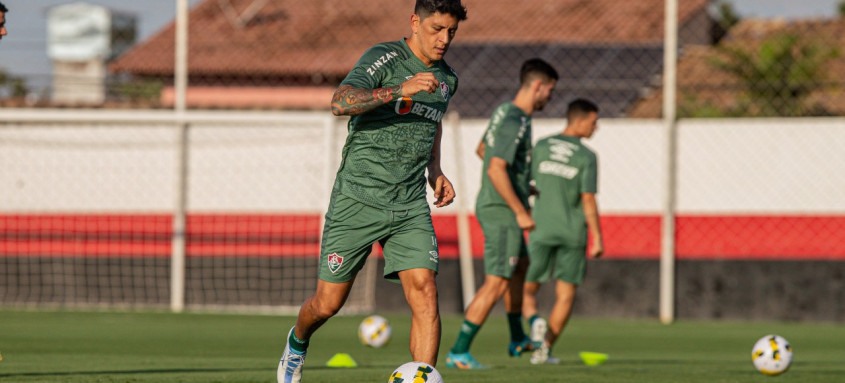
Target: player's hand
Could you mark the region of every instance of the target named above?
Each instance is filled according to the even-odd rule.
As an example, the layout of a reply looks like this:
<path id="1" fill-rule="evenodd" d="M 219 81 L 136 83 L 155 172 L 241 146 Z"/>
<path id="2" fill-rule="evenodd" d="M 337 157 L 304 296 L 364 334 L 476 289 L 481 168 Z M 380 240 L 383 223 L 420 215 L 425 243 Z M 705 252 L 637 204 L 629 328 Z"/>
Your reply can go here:
<path id="1" fill-rule="evenodd" d="M 438 172 L 438 174 L 429 174 L 429 182 L 434 191 L 435 200 L 434 205 L 439 208 L 447 206 L 454 202 L 456 195 L 454 188 L 452 184 L 444 174 Z"/>
<path id="2" fill-rule="evenodd" d="M 600 241 L 594 241 L 591 247 L 590 246 L 589 256 L 595 259 L 600 258 L 603 254 L 603 243 Z"/>
<path id="3" fill-rule="evenodd" d="M 516 215 L 516 220 L 518 225 L 521 229 L 530 231 L 535 228 L 535 222 L 531 216 L 531 214 L 527 212 L 523 212 Z"/>
<path id="4" fill-rule="evenodd" d="M 402 84 L 402 96 L 412 96 L 420 92 L 432 93 L 439 88 L 440 84 L 434 74 L 430 72 L 421 72 L 416 74 Z"/>

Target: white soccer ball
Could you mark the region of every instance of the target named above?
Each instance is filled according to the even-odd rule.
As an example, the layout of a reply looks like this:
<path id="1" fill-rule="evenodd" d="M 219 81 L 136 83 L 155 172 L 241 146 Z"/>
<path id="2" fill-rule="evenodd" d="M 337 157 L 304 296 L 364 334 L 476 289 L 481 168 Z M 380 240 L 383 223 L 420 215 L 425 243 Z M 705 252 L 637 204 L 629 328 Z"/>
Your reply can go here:
<path id="1" fill-rule="evenodd" d="M 774 376 L 779 375 L 787 371 L 792 361 L 792 348 L 786 339 L 778 335 L 771 334 L 763 337 L 756 342 L 752 350 L 752 360 L 754 365 L 757 370 L 766 375 Z"/>
<path id="2" fill-rule="evenodd" d="M 365 318 L 359 326 L 358 331 L 359 340 L 366 346 L 377 348 L 381 347 L 388 343 L 391 337 L 391 327 L 388 321 L 384 317 L 377 315 L 373 315 Z"/>
<path id="3" fill-rule="evenodd" d="M 398 367 L 390 376 L 388 383 L 443 383 L 443 380 L 439 372 L 432 366 L 423 362 L 408 362 Z"/>

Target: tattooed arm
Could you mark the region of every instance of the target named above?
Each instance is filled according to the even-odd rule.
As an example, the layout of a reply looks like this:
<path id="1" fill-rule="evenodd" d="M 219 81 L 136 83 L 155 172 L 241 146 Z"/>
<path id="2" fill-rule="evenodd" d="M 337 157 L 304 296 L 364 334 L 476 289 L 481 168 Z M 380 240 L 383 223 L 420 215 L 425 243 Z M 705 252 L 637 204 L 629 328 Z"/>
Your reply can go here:
<path id="1" fill-rule="evenodd" d="M 349 85 L 341 85 L 336 91 L 333 96 L 332 103 L 332 113 L 336 116 L 347 115 L 352 116 L 361 114 L 374 109 L 379 106 L 386 104 L 400 97 L 402 93 L 402 86 L 398 85 L 393 87 L 373 89 L 364 89 L 354 88 Z"/>
<path id="2" fill-rule="evenodd" d="M 415 75 L 400 85 L 385 88 L 367 89 L 355 88 L 349 85 L 341 85 L 334 93 L 331 106 L 332 108 L 332 113 L 336 116 L 346 115 L 350 116 L 359 115 L 367 112 L 405 96 L 411 96 L 422 91 L 432 93 L 439 87 L 439 83 L 433 74 L 428 72 L 422 72 Z"/>

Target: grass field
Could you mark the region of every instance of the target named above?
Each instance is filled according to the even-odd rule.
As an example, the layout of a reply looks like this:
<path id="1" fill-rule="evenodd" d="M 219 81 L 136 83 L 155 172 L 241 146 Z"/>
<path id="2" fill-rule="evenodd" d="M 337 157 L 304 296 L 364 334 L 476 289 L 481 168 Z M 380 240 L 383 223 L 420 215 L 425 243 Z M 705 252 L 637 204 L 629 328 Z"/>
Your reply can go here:
<path id="1" fill-rule="evenodd" d="M 833 324 L 704 322 L 682 321 L 668 327 L 649 320 L 619 320 L 575 318 L 554 353 L 564 361 L 558 366 L 531 366 L 527 357 L 511 358 L 506 356 L 507 327 L 504 315 L 494 315 L 483 329 L 472 348 L 473 354 L 481 361 L 495 367 L 480 371 L 459 371 L 446 368 L 443 359 L 456 334 L 461 318 L 455 315 L 444 318 L 443 343 L 441 349 L 440 370 L 446 382 L 458 383 L 487 382 L 692 382 L 713 383 L 744 382 L 845 382 L 845 326 Z M 0 311 L 0 382 L 275 382 L 275 370 L 283 345 L 283 338 L 293 321 L 291 317 L 146 313 L 38 312 Z M 409 360 L 407 349 L 408 319 L 402 315 L 387 316 L 393 325 L 394 338 L 385 348 L 368 350 L 357 342 L 356 330 L 361 317 L 338 317 L 329 322 L 312 341 L 304 374 L 304 382 L 385 382 L 393 368 Z M 768 333 L 779 333 L 793 344 L 795 360 L 790 371 L 779 377 L 766 377 L 756 372 L 750 361 L 750 350 L 755 340 Z M 611 355 L 607 363 L 597 367 L 584 367 L 577 359 L 577 351 L 600 351 Z M 351 354 L 360 366 L 354 369 L 334 369 L 325 367 L 325 362 L 338 351 Z"/>

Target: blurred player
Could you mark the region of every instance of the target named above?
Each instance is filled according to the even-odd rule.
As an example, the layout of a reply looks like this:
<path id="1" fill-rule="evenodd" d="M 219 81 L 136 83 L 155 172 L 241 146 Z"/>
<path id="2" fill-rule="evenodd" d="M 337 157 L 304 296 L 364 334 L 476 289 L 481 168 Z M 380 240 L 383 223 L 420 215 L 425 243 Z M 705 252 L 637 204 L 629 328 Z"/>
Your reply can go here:
<path id="1" fill-rule="evenodd" d="M 1 2 L 0 3 L 0 39 L 1 41 L 3 37 L 7 35 L 7 30 L 5 26 L 6 20 L 5 15 L 9 12 L 7 7 Z"/>
<path id="2" fill-rule="evenodd" d="M 494 111 L 487 129 L 478 148 L 478 153 L 484 160 L 481 189 L 476 202 L 476 213 L 483 230 L 485 239 L 484 259 L 485 269 L 485 280 L 466 310 L 465 317 L 456 341 L 446 358 L 447 366 L 464 369 L 483 368 L 469 352 L 472 341 L 497 301 L 504 296 L 511 337 L 508 351 L 511 356 L 518 356 L 527 349 L 531 349 L 531 342 L 522 329 L 522 288 L 528 260 L 524 231 L 534 229 L 534 224 L 528 203 L 529 191 L 529 165 L 532 142 L 531 117 L 534 112 L 541 110 L 549 101 L 559 75 L 552 66 L 540 59 L 530 59 L 523 63 L 520 73 L 520 87 L 513 101 L 504 103 Z"/>
<path id="3" fill-rule="evenodd" d="M 289 332 L 286 346 L 277 371 L 278 382 L 299 383 L 309 340 L 317 329 L 338 312 L 345 302 L 358 272 L 363 266 L 374 242 L 378 241 L 383 248 L 385 260 L 384 278 L 400 282 L 412 313 L 410 351 L 413 360 L 436 365 L 441 335 L 441 327 L 435 278 L 439 263 L 437 243 L 426 198 L 426 172 L 436 200 L 434 204 L 437 208 L 449 205 L 455 197 L 453 186 L 441 170 L 440 142 L 442 133 L 441 121 L 458 86 L 458 77 L 443 59 L 457 31 L 459 22 L 466 20 L 466 10 L 459 0 L 417 0 L 413 14 L 410 18 L 411 36 L 397 41 L 378 44 L 366 51 L 335 92 L 332 102 L 333 114 L 351 116 L 348 129 L 349 133 L 343 152 L 324 226 L 317 291 L 302 304 L 295 326 Z"/>
<path id="4" fill-rule="evenodd" d="M 543 344 L 532 353 L 531 364 L 558 363 L 559 359 L 550 357 L 550 350 L 562 332 L 570 316 L 577 288 L 585 276 L 588 230 L 592 241 L 589 255 L 594 258 L 602 256 L 603 246 L 596 196 L 597 190 L 597 155 L 581 143 L 582 138 L 590 138 L 597 128 L 598 108 L 594 103 L 583 99 L 577 99 L 569 104 L 567 112 L 567 125 L 563 132 L 540 140 L 534 148 L 532 156 L 532 175 L 537 193 L 534 203 L 533 216 L 537 225 L 530 237 L 530 263 L 526 277 L 523 312 L 529 319 L 532 341 Z M 537 315 L 536 295 L 541 283 L 548 281 L 552 276 L 556 280 L 555 293 L 556 297 L 548 323 Z"/>

